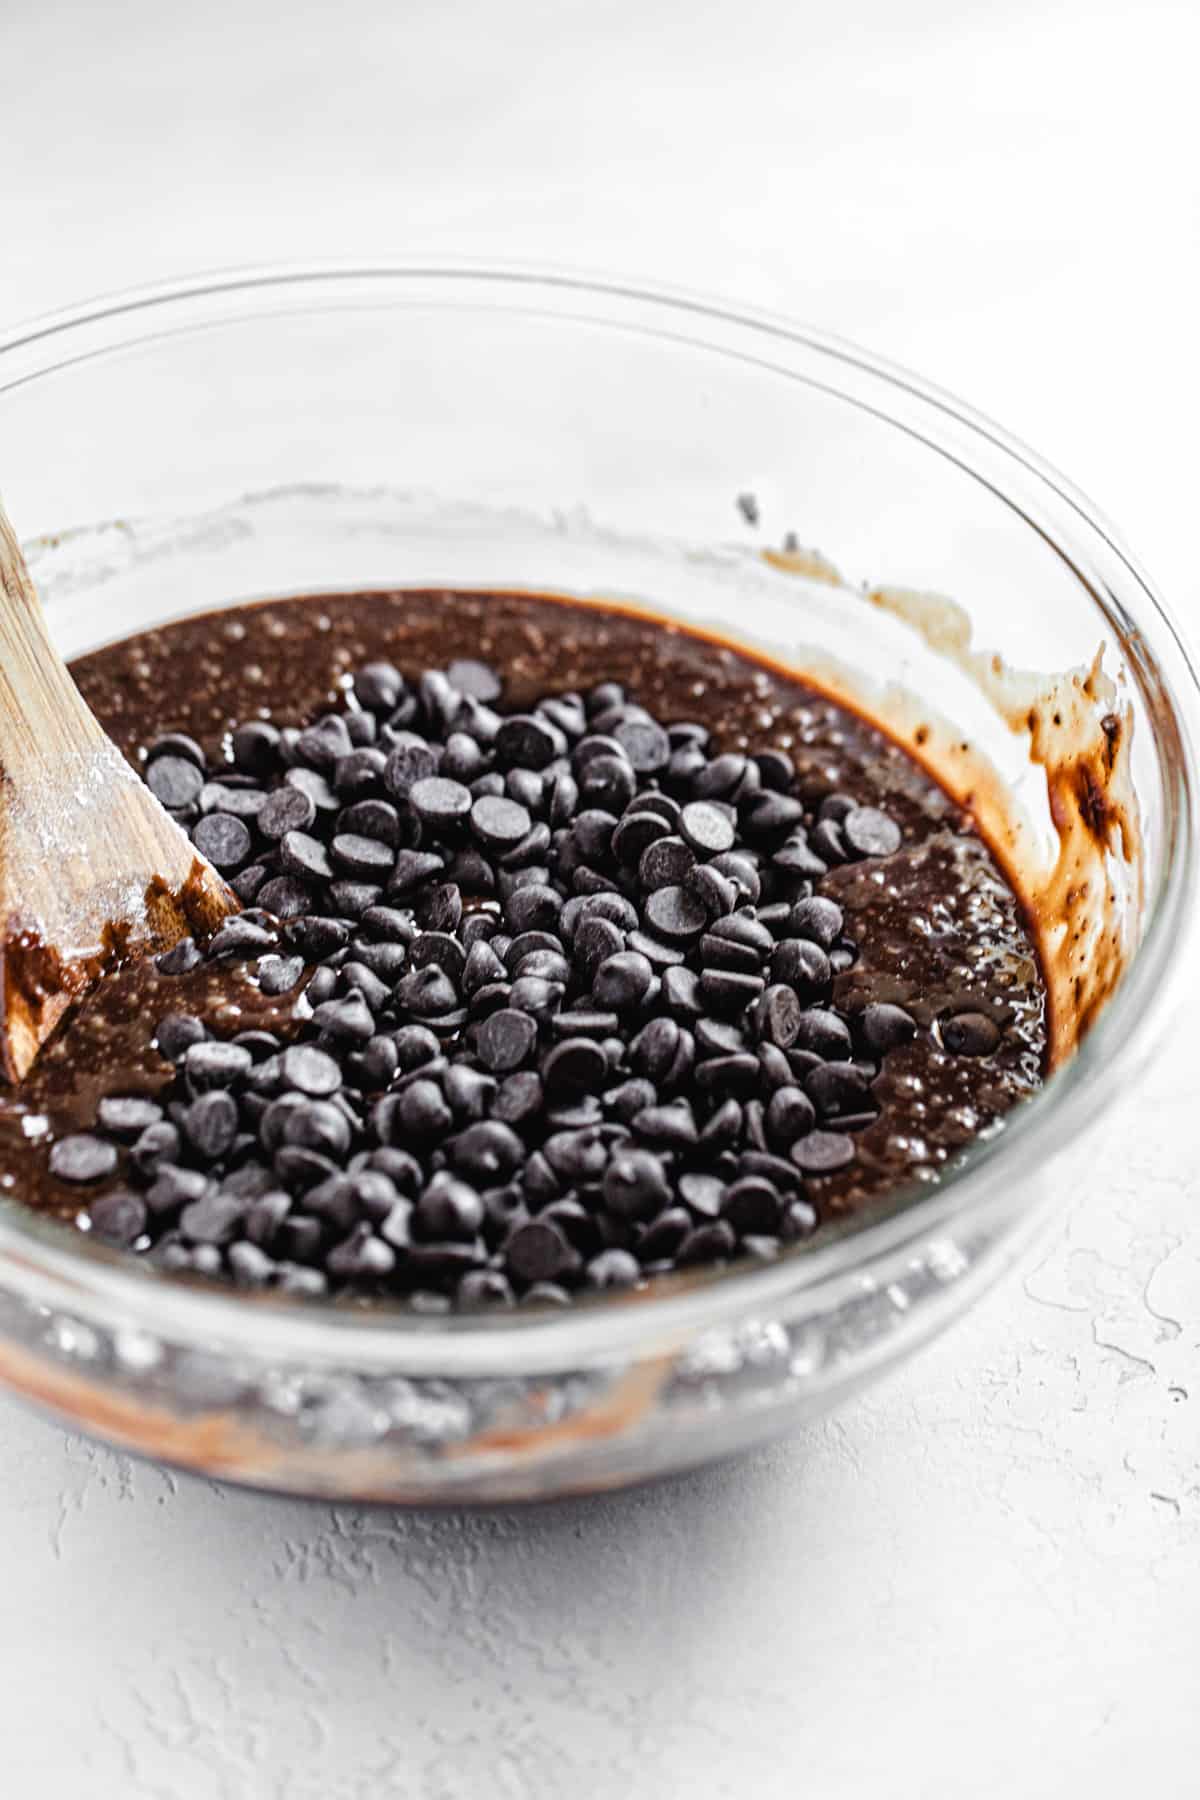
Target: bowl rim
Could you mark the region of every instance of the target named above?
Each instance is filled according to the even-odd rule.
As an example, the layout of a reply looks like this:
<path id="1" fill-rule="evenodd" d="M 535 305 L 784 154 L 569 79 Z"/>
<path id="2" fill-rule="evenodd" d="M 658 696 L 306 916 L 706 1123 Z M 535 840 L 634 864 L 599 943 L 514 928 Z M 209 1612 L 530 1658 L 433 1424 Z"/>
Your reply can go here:
<path id="1" fill-rule="evenodd" d="M 1141 666 L 1149 663 L 1174 742 L 1174 756 L 1160 754 L 1165 820 L 1162 872 L 1147 901 L 1145 934 L 1121 983 L 1073 1057 L 991 1139 L 975 1140 L 959 1167 L 927 1191 L 907 1187 L 774 1264 L 732 1266 L 669 1278 L 648 1291 L 590 1297 L 568 1307 L 426 1316 L 224 1291 L 154 1270 L 10 1202 L 0 1208 L 0 1288 L 38 1304 L 75 1311 L 116 1331 L 137 1329 L 196 1344 L 339 1367 L 443 1376 L 530 1374 L 625 1358 L 784 1305 L 871 1281 L 871 1269 L 969 1212 L 973 1220 L 1020 1209 L 1033 1174 L 1099 1115 L 1125 1071 L 1145 1054 L 1167 1017 L 1163 979 L 1195 925 L 1190 900 L 1197 859 L 1197 783 L 1193 736 L 1200 686 L 1184 637 L 1164 601 L 1104 516 L 1074 485 L 1011 434 L 937 386 L 830 333 L 754 309 L 665 285 L 537 265 L 439 257 L 303 263 L 213 271 L 110 294 L 0 331 L 0 394 L 91 358 L 189 330 L 192 310 L 214 300 L 241 304 L 206 324 L 232 324 L 253 316 L 262 298 L 321 299 L 323 311 L 357 293 L 457 285 L 484 302 L 490 289 L 525 303 L 590 300 L 632 309 L 644 334 L 670 341 L 686 330 L 732 330 L 749 345 L 774 343 L 810 353 L 918 409 L 921 429 L 877 406 L 880 416 L 983 481 L 1043 538 L 1042 508 L 1082 537 L 1105 571 L 1101 592 L 1056 539 L 1050 540 Z M 1030 506 L 963 458 L 962 442 L 985 450 Z M 691 338 L 714 355 L 730 346 Z M 851 404 L 863 403 L 836 385 L 832 391 Z"/>

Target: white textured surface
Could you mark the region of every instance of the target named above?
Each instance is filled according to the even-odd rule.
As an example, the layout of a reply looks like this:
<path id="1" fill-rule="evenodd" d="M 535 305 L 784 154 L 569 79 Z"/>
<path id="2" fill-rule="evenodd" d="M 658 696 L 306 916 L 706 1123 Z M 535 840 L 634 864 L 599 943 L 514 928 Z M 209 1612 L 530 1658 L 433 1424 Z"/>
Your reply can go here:
<path id="1" fill-rule="evenodd" d="M 1200 1744 L 1194 1689 L 1200 1609 L 1200 1242 L 1187 1066 L 1164 1054 L 1142 1090 L 1104 1125 L 1063 1195 L 1064 1235 L 945 1342 L 831 1423 L 750 1460 L 652 1491 L 535 1514 L 400 1517 L 281 1503 L 176 1478 L 95 1449 L 0 1402 L 0 1761 L 13 1793 L 55 1795 L 83 1777 L 90 1795 L 308 1800 L 734 1797 L 1003 1796 L 1194 1794 Z M 774 305 L 860 339 L 976 400 L 1066 468 L 1116 517 L 1187 620 L 1198 611 L 1193 570 L 1197 145 L 1193 91 L 1200 32 L 1193 4 L 957 0 L 605 4 L 380 4 L 89 7 L 7 0 L 0 12 L 0 165 L 6 172 L 0 323 L 132 281 L 251 259 L 393 250 L 498 252 L 632 270 Z"/>

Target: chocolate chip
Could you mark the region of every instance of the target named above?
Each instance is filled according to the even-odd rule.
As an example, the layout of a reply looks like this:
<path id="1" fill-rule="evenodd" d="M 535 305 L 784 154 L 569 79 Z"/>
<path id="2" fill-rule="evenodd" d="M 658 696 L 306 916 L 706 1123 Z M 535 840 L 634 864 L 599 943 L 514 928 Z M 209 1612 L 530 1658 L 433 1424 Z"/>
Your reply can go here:
<path id="1" fill-rule="evenodd" d="M 699 901 L 682 886 L 668 885 L 656 889 L 648 895 L 645 904 L 645 919 L 649 930 L 670 945 L 690 942 L 699 936 L 707 922 L 707 914 Z"/>
<path id="2" fill-rule="evenodd" d="M 306 832 L 317 818 L 317 807 L 311 796 L 296 786 L 282 785 L 271 793 L 257 815 L 257 827 L 264 837 L 277 841 L 292 831 Z"/>
<path id="3" fill-rule="evenodd" d="M 761 955 L 750 946 L 727 940 L 707 931 L 700 940 L 700 958 L 704 972 L 723 970 L 744 974 L 757 975 L 761 967 Z"/>
<path id="4" fill-rule="evenodd" d="M 701 1092 L 713 1096 L 732 1096 L 739 1099 L 747 1098 L 756 1092 L 759 1084 L 760 1071 L 757 1057 L 748 1053 L 741 1053 L 707 1059 L 699 1064 L 696 1071 L 696 1079 Z"/>
<path id="5" fill-rule="evenodd" d="M 491 1117 L 515 1127 L 524 1126 L 536 1118 L 543 1104 L 543 1090 L 540 1076 L 534 1071 L 518 1071 L 506 1077 L 500 1084 L 491 1108 Z"/>
<path id="6" fill-rule="evenodd" d="M 836 865 L 846 860 L 846 850 L 839 827 L 833 820 L 825 819 L 818 824 L 812 833 L 811 848 L 826 865 Z"/>
<path id="7" fill-rule="evenodd" d="M 724 753 L 703 765 L 693 780 L 693 793 L 702 798 L 722 797 L 734 794 L 746 774 L 747 758 L 736 753 Z"/>
<path id="8" fill-rule="evenodd" d="M 148 1216 L 144 1200 L 128 1190 L 121 1189 L 112 1191 L 97 1198 L 90 1206 L 88 1215 L 93 1234 L 104 1242 L 117 1246 L 128 1247 L 146 1230 Z"/>
<path id="9" fill-rule="evenodd" d="M 469 996 L 486 986 L 503 980 L 506 972 L 505 966 L 486 941 L 477 939 L 471 946 L 466 958 L 461 979 L 462 990 Z"/>
<path id="10" fill-rule="evenodd" d="M 698 1134 L 692 1109 L 686 1101 L 677 1101 L 667 1105 L 649 1107 L 638 1113 L 631 1122 L 636 1134 L 664 1148 L 686 1150 L 697 1144 Z"/>
<path id="11" fill-rule="evenodd" d="M 941 1023 L 940 1032 L 942 1043 L 953 1055 L 974 1057 L 988 1056 L 995 1051 L 1001 1041 L 1001 1032 L 994 1022 L 982 1013 L 969 1011 L 957 1014 Z"/>
<path id="12" fill-rule="evenodd" d="M 162 1165 L 171 1163 L 180 1154 L 181 1138 L 178 1128 L 172 1123 L 165 1121 L 147 1127 L 139 1136 L 129 1153 L 129 1166 L 141 1179 L 152 1179 Z"/>
<path id="13" fill-rule="evenodd" d="M 303 956 L 267 956 L 260 959 L 258 966 L 258 979 L 261 990 L 267 996 L 275 997 L 291 992 L 298 984 L 304 973 L 305 964 Z"/>
<path id="14" fill-rule="evenodd" d="M 408 944 L 418 934 L 412 915 L 406 910 L 377 905 L 366 909 L 359 919 L 360 932 L 369 933 L 371 938 L 391 943 Z"/>
<path id="15" fill-rule="evenodd" d="M 278 765 L 282 735 L 276 726 L 265 720 L 252 720 L 235 728 L 231 735 L 230 744 L 236 767 L 254 776 L 263 777 L 273 772 Z"/>
<path id="16" fill-rule="evenodd" d="M 709 864 L 700 864 L 692 870 L 687 879 L 686 887 L 699 901 L 711 918 L 720 918 L 732 912 L 741 901 L 741 893 L 735 883 Z"/>
<path id="17" fill-rule="evenodd" d="M 592 994 L 600 1008 L 620 1012 L 640 1006 L 649 993 L 654 979 L 654 971 L 648 959 L 635 951 L 619 951 L 602 961 L 595 971 L 592 983 Z"/>
<path id="18" fill-rule="evenodd" d="M 867 807 L 855 807 L 841 820 L 841 832 L 845 845 L 862 857 L 880 857 L 892 855 L 901 847 L 902 835 L 899 827 L 891 817 L 877 808 Z"/>
<path id="19" fill-rule="evenodd" d="M 739 1015 L 758 1000 L 764 993 L 765 984 L 762 977 L 723 969 L 704 969 L 700 978 L 701 993 L 706 1003 L 718 1011 Z"/>
<path id="20" fill-rule="evenodd" d="M 735 819 L 723 806 L 707 801 L 691 801 L 682 808 L 679 822 L 681 836 L 698 855 L 710 857 L 732 850 L 736 841 Z"/>
<path id="21" fill-rule="evenodd" d="M 774 868 L 789 877 L 810 880 L 816 880 L 827 873 L 828 863 L 820 858 L 809 846 L 802 831 L 794 831 L 782 847 L 774 851 L 771 861 Z"/>
<path id="22" fill-rule="evenodd" d="M 832 1174 L 848 1166 L 854 1159 L 854 1141 L 844 1133 L 820 1130 L 813 1130 L 792 1145 L 791 1158 L 804 1173 L 815 1175 Z"/>
<path id="23" fill-rule="evenodd" d="M 351 993 L 341 1000 L 323 1002 L 314 1009 L 313 1018 L 318 1027 L 331 1038 L 343 1042 L 367 1043 L 375 1034 L 375 1021 L 361 994 Z"/>
<path id="24" fill-rule="evenodd" d="M 465 1182 L 452 1177 L 443 1171 L 434 1177 L 417 1202 L 413 1215 L 419 1231 L 426 1240 L 473 1241 L 483 1225 L 485 1214 L 483 1203 L 477 1191 Z"/>
<path id="25" fill-rule="evenodd" d="M 591 758 L 579 771 L 577 777 L 580 800 L 587 805 L 605 809 L 618 816 L 628 807 L 636 791 L 637 775 L 623 753 L 619 755 L 602 755 Z"/>
<path id="26" fill-rule="evenodd" d="M 236 1103 L 229 1093 L 221 1088 L 200 1095 L 185 1110 L 181 1119 L 184 1134 L 195 1151 L 209 1161 L 217 1161 L 231 1149 L 238 1130 L 238 1112 Z"/>
<path id="27" fill-rule="evenodd" d="M 97 1120 L 102 1130 L 122 1141 L 132 1141 L 150 1126 L 162 1121 L 162 1108 L 154 1101 L 136 1096 L 105 1096 L 100 1099 L 97 1108 Z"/>
<path id="28" fill-rule="evenodd" d="M 665 1260 L 669 1262 L 693 1227 L 693 1217 L 685 1207 L 673 1206 L 665 1209 L 644 1226 L 637 1241 L 637 1253 L 643 1263 Z M 716 1186 L 719 1195 L 722 1185 L 718 1182 Z"/>
<path id="29" fill-rule="evenodd" d="M 715 1153 L 737 1142 L 744 1130 L 744 1114 L 740 1103 L 732 1099 L 727 1099 L 719 1104 L 710 1116 L 700 1135 L 700 1142 L 706 1151 Z"/>
<path id="30" fill-rule="evenodd" d="M 484 795 L 474 800 L 470 808 L 470 822 L 472 831 L 485 848 L 500 853 L 507 852 L 523 841 L 531 829 L 532 820 L 526 807 L 502 795 Z"/>
<path id="31" fill-rule="evenodd" d="M 423 889 L 414 899 L 414 916 L 422 931 L 453 935 L 460 948 L 470 949 L 477 940 L 463 928 L 465 909 L 463 891 L 456 880 L 433 884 Z M 454 959 L 453 970 L 460 975 L 465 966 L 462 956 Z M 469 872 L 462 871 L 460 858 L 451 867 L 451 873 L 461 873 L 466 880 Z M 444 963 L 449 973 L 452 965 Z"/>
<path id="32" fill-rule="evenodd" d="M 628 1251 L 618 1248 L 613 1248 L 600 1253 L 588 1262 L 584 1271 L 585 1282 L 588 1287 L 599 1291 L 632 1287 L 640 1280 L 642 1272 L 637 1258 Z"/>
<path id="33" fill-rule="evenodd" d="M 324 775 L 315 769 L 297 766 L 289 769 L 284 778 L 286 787 L 298 789 L 312 800 L 317 812 L 335 812 L 340 808 L 341 800 Z"/>
<path id="34" fill-rule="evenodd" d="M 910 1014 L 901 1007 L 888 1003 L 872 1002 L 864 1007 L 857 1021 L 858 1033 L 865 1048 L 874 1055 L 882 1056 L 913 1038 L 916 1032 L 916 1023 Z"/>
<path id="35" fill-rule="evenodd" d="M 850 1114 L 862 1111 L 869 1106 L 870 1090 L 867 1078 L 852 1062 L 830 1061 L 813 1070 L 806 1080 L 806 1091 L 819 1112 L 826 1117 L 843 1113 Z"/>
<path id="36" fill-rule="evenodd" d="M 516 1171 L 522 1160 L 524 1151 L 521 1141 L 509 1126 L 494 1119 L 474 1123 L 461 1132 L 448 1148 L 452 1163 L 458 1172 L 484 1188 L 506 1179 Z"/>
<path id="37" fill-rule="evenodd" d="M 204 785 L 202 769 L 191 758 L 173 754 L 161 754 L 148 763 L 145 778 L 147 786 L 163 806 L 171 810 L 180 811 L 196 802 Z"/>
<path id="38" fill-rule="evenodd" d="M 353 746 L 344 720 L 340 715 L 328 714 L 300 732 L 296 745 L 296 751 L 299 757 L 313 768 L 324 771 L 330 770 L 339 759 L 349 753 Z"/>
<path id="39" fill-rule="evenodd" d="M 510 963 L 514 975 L 518 980 L 535 978 L 548 983 L 556 983 L 564 988 L 573 978 L 574 970 L 570 961 L 559 951 L 535 950 L 525 953 L 515 960 L 510 951 Z M 523 934 L 523 939 L 536 937 L 542 934 Z"/>
<path id="40" fill-rule="evenodd" d="M 436 962 L 414 967 L 399 982 L 395 991 L 396 998 L 402 1007 L 419 1018 L 435 1020 L 456 1010 L 459 998 L 457 989 L 451 977 Z"/>
<path id="41" fill-rule="evenodd" d="M 456 659 L 449 664 L 446 672 L 447 680 L 454 689 L 488 706 L 499 699 L 502 692 L 502 684 L 497 672 L 484 662 L 472 659 Z"/>
<path id="42" fill-rule="evenodd" d="M 823 1008 L 811 1007 L 802 1012 L 794 1041 L 794 1048 L 812 1053 L 825 1060 L 847 1060 L 851 1055 L 851 1038 L 847 1026 L 836 1013 Z"/>
<path id="43" fill-rule="evenodd" d="M 89 1133 L 78 1133 L 61 1138 L 52 1145 L 49 1156 L 49 1170 L 56 1178 L 76 1184 L 90 1183 L 106 1178 L 115 1172 L 118 1161 L 117 1151 L 112 1145 Z"/>
<path id="44" fill-rule="evenodd" d="M 570 1295 L 567 1290 L 558 1284 L 550 1282 L 536 1282 L 529 1287 L 521 1298 L 521 1305 L 526 1306 L 567 1306 L 570 1302 Z"/>
<path id="45" fill-rule="evenodd" d="M 299 917 L 310 911 L 313 903 L 311 894 L 305 883 L 289 874 L 268 880 L 259 891 L 257 898 L 260 905 L 273 915 L 283 920 L 287 920 Z"/>
<path id="46" fill-rule="evenodd" d="M 783 1151 L 787 1150 L 801 1137 L 813 1129 L 816 1116 L 814 1104 L 805 1091 L 798 1086 L 789 1084 L 776 1088 L 766 1107 L 764 1125 L 768 1141 Z"/>
<path id="47" fill-rule="evenodd" d="M 709 866 L 733 883 L 739 895 L 739 904 L 757 905 L 761 897 L 762 887 L 761 880 L 753 857 L 743 851 L 735 850 L 717 855 Z"/>
<path id="48" fill-rule="evenodd" d="M 649 847 L 661 839 L 670 835 L 671 825 L 657 811 L 626 811 L 611 834 L 611 851 L 621 862 L 631 868 L 636 868 Z"/>
<path id="49" fill-rule="evenodd" d="M 666 731 L 651 717 L 635 717 L 625 719 L 614 727 L 613 734 L 635 772 L 642 775 L 653 775 L 665 768 L 670 759 L 671 747 Z"/>
<path id="50" fill-rule="evenodd" d="M 460 942 L 451 932 L 432 929 L 419 932 L 408 948 L 408 962 L 410 967 L 417 970 L 435 966 L 442 970 L 457 987 L 465 975 L 466 959 Z"/>
<path id="51" fill-rule="evenodd" d="M 581 1259 L 559 1229 L 552 1224 L 535 1219 L 517 1227 L 505 1244 L 504 1257 L 507 1270 L 522 1284 L 552 1282 L 571 1276 L 579 1269 Z"/>
<path id="52" fill-rule="evenodd" d="M 244 868 L 230 880 L 231 889 L 243 903 L 249 905 L 255 901 L 267 878 L 268 871 L 263 863 L 253 863 Z"/>
<path id="53" fill-rule="evenodd" d="M 435 776 L 438 768 L 438 753 L 419 739 L 396 746 L 388 757 L 383 774 L 383 783 L 388 792 L 398 799 L 407 800 L 415 784 Z"/>
<path id="54" fill-rule="evenodd" d="M 280 1064 L 282 1078 L 289 1088 L 314 1098 L 324 1098 L 336 1093 L 341 1085 L 341 1073 L 337 1063 L 330 1055 L 313 1045 L 302 1044 L 288 1047 L 283 1053 Z"/>
<path id="55" fill-rule="evenodd" d="M 147 750 L 148 764 L 163 756 L 173 756 L 192 763 L 201 770 L 205 768 L 206 759 L 202 746 L 190 735 L 179 732 L 168 732 L 156 737 Z"/>
<path id="56" fill-rule="evenodd" d="M 325 847 L 319 840 L 304 832 L 293 830 L 286 832 L 280 841 L 280 861 L 285 871 L 291 875 L 315 881 L 333 880 L 333 871 Z"/>
<path id="57" fill-rule="evenodd" d="M 390 1010 L 393 1000 L 399 997 L 403 982 L 396 982 L 394 991 L 391 983 L 376 975 L 368 963 L 353 956 L 341 961 L 337 973 L 338 987 L 347 994 L 356 993 L 361 997 L 372 1014 L 379 1016 Z"/>
<path id="58" fill-rule="evenodd" d="M 386 801 L 373 797 L 348 805 L 338 814 L 337 829 L 339 834 L 370 839 L 395 849 L 406 843 L 410 845 L 415 834 L 415 828 L 410 820 L 401 816 L 397 808 Z"/>
<path id="59" fill-rule="evenodd" d="M 844 929 L 844 916 L 841 908 L 834 902 L 822 896 L 812 896 L 801 900 L 793 906 L 790 918 L 791 934 L 798 938 L 809 939 L 827 951 L 834 945 Z"/>
<path id="60" fill-rule="evenodd" d="M 219 812 L 243 822 L 254 822 L 266 801 L 266 794 L 256 786 L 239 786 L 234 784 L 247 778 L 228 776 L 206 783 L 199 796 L 199 809 L 205 815 Z"/>
<path id="61" fill-rule="evenodd" d="M 350 1235 L 331 1250 L 326 1260 L 326 1265 L 330 1273 L 342 1279 L 381 1279 L 390 1274 L 396 1265 L 396 1253 L 388 1243 L 373 1233 L 369 1223 L 363 1222 L 354 1228 Z"/>
<path id="62" fill-rule="evenodd" d="M 220 929 L 209 941 L 207 952 L 208 960 L 212 961 L 227 957 L 244 959 L 257 958 L 265 951 L 275 948 L 277 941 L 275 931 L 259 923 L 246 912 L 227 919 Z"/>
<path id="63" fill-rule="evenodd" d="M 156 1172 L 145 1196 L 145 1202 L 150 1212 L 158 1218 L 175 1214 L 183 1206 L 201 1197 L 210 1187 L 209 1178 L 202 1172 L 163 1162 Z"/>
<path id="64" fill-rule="evenodd" d="M 537 1028 L 534 1019 L 519 1010 L 502 1008 L 489 1016 L 479 1027 L 476 1040 L 477 1052 L 487 1068 L 499 1074 L 515 1069 L 531 1055 L 537 1038 Z"/>
<path id="65" fill-rule="evenodd" d="M 646 893 L 651 894 L 656 890 L 676 888 L 682 889 L 695 864 L 695 854 L 683 838 L 669 835 L 652 841 L 640 858 L 638 869 L 639 884 Z"/>
<path id="66" fill-rule="evenodd" d="M 792 1081 L 792 1070 L 785 1053 L 769 1042 L 760 1040 L 757 1049 L 757 1054 L 763 1089 L 768 1095 L 780 1086 L 790 1085 Z"/>
<path id="67" fill-rule="evenodd" d="M 235 1197 L 230 1197 L 213 1190 L 184 1207 L 179 1219 L 179 1230 L 188 1241 L 194 1244 L 224 1245 L 231 1242 L 239 1233 L 245 1210 L 244 1203 Z"/>
<path id="68" fill-rule="evenodd" d="M 382 881 L 390 874 L 395 862 L 395 853 L 391 846 L 379 839 L 355 833 L 340 833 L 333 838 L 330 848 L 334 862 L 352 875 Z"/>
<path id="69" fill-rule="evenodd" d="M 376 661 L 363 666 L 353 677 L 355 696 L 361 706 L 375 712 L 392 713 L 404 695 L 406 686 L 403 675 L 391 663 Z"/>
<path id="70" fill-rule="evenodd" d="M 704 1003 L 700 990 L 698 973 L 683 966 L 674 966 L 664 969 L 661 980 L 661 991 L 664 1004 L 681 1019 L 697 1021 L 703 1013 Z"/>
<path id="71" fill-rule="evenodd" d="M 740 1236 L 775 1232 L 781 1213 L 781 1198 L 773 1183 L 763 1176 L 747 1176 L 733 1183 L 725 1189 L 721 1204 L 721 1214 Z"/>
<path id="72" fill-rule="evenodd" d="M 827 953 L 816 942 L 795 936 L 779 943 L 771 957 L 770 974 L 773 983 L 781 983 L 792 989 L 801 1000 L 808 1001 L 826 993 L 832 983 L 833 973 Z"/>
<path id="73" fill-rule="evenodd" d="M 508 1306 L 514 1304 L 514 1295 L 510 1284 L 500 1271 L 491 1269 L 469 1271 L 461 1278 L 455 1293 L 456 1303 L 461 1307 L 468 1308 L 497 1305 Z"/>
<path id="74" fill-rule="evenodd" d="M 736 1235 L 728 1221 L 722 1219 L 693 1228 L 676 1253 L 676 1262 L 682 1267 L 724 1260 L 732 1255 L 736 1247 Z"/>
<path id="75" fill-rule="evenodd" d="M 496 735 L 495 748 L 498 755 L 506 765 L 539 770 L 551 763 L 565 746 L 556 729 L 536 715 L 512 715 L 503 721 Z"/>
<path id="76" fill-rule="evenodd" d="M 236 870 L 249 856 L 252 844 L 251 834 L 242 820 L 226 812 L 211 812 L 199 819 L 192 830 L 192 840 L 198 850 L 219 870 L 223 872 Z"/>
<path id="77" fill-rule="evenodd" d="M 795 989 L 782 983 L 776 983 L 764 991 L 756 1013 L 756 1018 L 761 1036 L 769 1043 L 785 1050 L 794 1046 L 800 1034 L 804 1015 L 800 1000 Z"/>
<path id="78" fill-rule="evenodd" d="M 558 1177 L 569 1183 L 586 1183 L 600 1178 L 606 1165 L 609 1152 L 607 1136 L 594 1127 L 557 1130 L 545 1140 L 544 1152 L 547 1163 Z"/>
<path id="79" fill-rule="evenodd" d="M 311 913 L 288 924 L 286 935 L 288 943 L 310 960 L 329 959 L 349 943 L 350 925 L 342 919 Z"/>
<path id="80" fill-rule="evenodd" d="M 433 829 L 450 829 L 465 820 L 472 813 L 472 797 L 469 789 L 461 783 L 444 777 L 431 776 L 419 779 L 413 783 L 408 792 L 409 805 L 423 824 Z"/>
<path id="81" fill-rule="evenodd" d="M 552 887 L 540 883 L 519 888 L 510 894 L 505 904 L 504 917 L 514 933 L 534 930 L 552 930 L 557 921 L 563 905 L 561 896 Z"/>
<path id="82" fill-rule="evenodd" d="M 578 919 L 580 926 L 585 919 L 603 918 L 625 933 L 631 933 L 638 926 L 638 912 L 627 897 L 614 891 L 610 891 L 581 897 L 574 901 L 568 902 L 563 911 L 564 931 L 569 935 L 572 928 L 568 922 L 568 912 L 573 905 L 579 908 Z"/>
<path id="83" fill-rule="evenodd" d="M 168 976 L 177 976 L 189 973 L 203 963 L 203 954 L 190 936 L 181 937 L 168 951 L 159 955 L 155 960 L 155 965 L 159 972 Z"/>
<path id="84" fill-rule="evenodd" d="M 190 1047 L 184 1055 L 183 1064 L 190 1088 L 196 1093 L 214 1089 L 231 1087 L 250 1072 L 252 1061 L 251 1053 L 243 1047 L 232 1043 L 217 1041 L 203 1041 Z"/>
<path id="85" fill-rule="evenodd" d="M 568 1037 L 549 1052 L 542 1064 L 542 1078 L 548 1093 L 557 1094 L 565 1090 L 579 1090 L 585 1092 L 593 1089 L 606 1078 L 608 1065 L 603 1051 L 592 1039 L 585 1037 Z"/>
<path id="86" fill-rule="evenodd" d="M 671 1193 L 661 1159 L 649 1151 L 629 1148 L 617 1152 L 609 1163 L 605 1173 L 603 1187 L 605 1203 L 616 1216 L 628 1219 L 647 1218 L 669 1204 Z"/>

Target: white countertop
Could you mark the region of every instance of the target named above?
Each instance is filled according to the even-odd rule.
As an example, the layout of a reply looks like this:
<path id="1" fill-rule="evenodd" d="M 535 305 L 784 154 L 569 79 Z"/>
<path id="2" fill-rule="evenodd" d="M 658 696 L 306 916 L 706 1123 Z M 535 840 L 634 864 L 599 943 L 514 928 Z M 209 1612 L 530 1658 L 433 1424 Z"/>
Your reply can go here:
<path id="1" fill-rule="evenodd" d="M 688 1800 L 1124 1796 L 1133 1781 L 1167 1799 L 1196 1793 L 1200 1737 L 1194 1687 L 1200 1619 L 1200 1257 L 1189 1057 L 1178 1035 L 1065 1178 L 1059 1234 L 947 1339 L 830 1422 L 747 1460 L 649 1491 L 533 1513 L 401 1516 L 273 1501 L 134 1464 L 0 1402 L 0 1758 L 13 1792 L 201 1800 L 527 1800 Z M 114 7 L 8 0 L 0 11 L 0 165 L 5 172 L 0 324 L 134 282 L 239 262 L 389 252 L 501 254 L 639 273 L 778 308 L 840 332 L 964 394 L 1066 469 L 1120 524 L 1189 626 L 1200 623 L 1194 564 L 1198 149 L 1194 92 L 1200 24 L 1193 2 L 857 0 L 842 8 L 805 0 L 625 0 L 467 0 Z M 1197 980 L 1180 972 L 1184 1011 L 1197 1006 Z"/>

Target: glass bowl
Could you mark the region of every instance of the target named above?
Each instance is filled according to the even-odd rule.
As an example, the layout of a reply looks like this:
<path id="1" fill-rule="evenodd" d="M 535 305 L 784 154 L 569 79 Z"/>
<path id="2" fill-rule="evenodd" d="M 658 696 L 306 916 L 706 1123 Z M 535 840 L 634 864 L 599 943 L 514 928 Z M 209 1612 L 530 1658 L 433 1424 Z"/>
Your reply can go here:
<path id="1" fill-rule="evenodd" d="M 1064 481 L 956 401 L 829 338 L 684 297 L 522 270 L 397 266 L 253 273 L 153 290 L 46 321 L 0 340 L 0 412 L 10 516 L 19 524 L 57 642 L 68 656 L 169 617 L 276 593 L 449 585 L 525 588 L 631 601 L 809 672 L 904 735 L 952 789 L 972 799 L 1039 910 L 1055 992 L 1057 1068 L 1042 1092 L 941 1179 L 922 1183 L 771 1265 L 705 1272 L 558 1310 L 436 1319 L 230 1294 L 151 1271 L 0 1197 L 0 1380 L 62 1420 L 116 1444 L 215 1476 L 293 1492 L 410 1503 L 504 1501 L 620 1485 L 735 1452 L 831 1407 L 943 1328 L 1018 1255 L 1061 1190 L 1058 1161 L 1144 1057 L 1167 1008 L 1166 970 L 1193 911 L 1194 770 L 1186 726 L 1196 681 L 1164 607 L 1110 530 Z"/>

